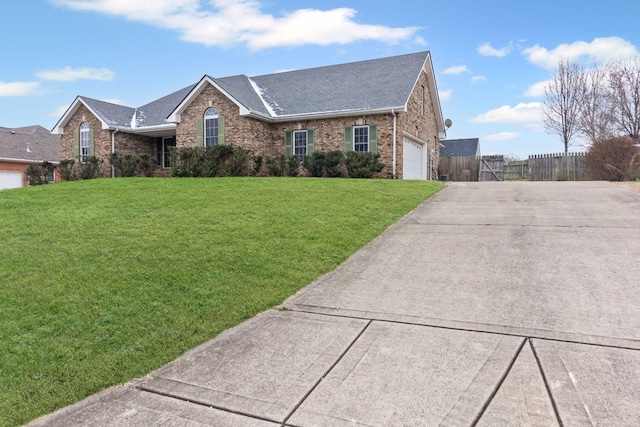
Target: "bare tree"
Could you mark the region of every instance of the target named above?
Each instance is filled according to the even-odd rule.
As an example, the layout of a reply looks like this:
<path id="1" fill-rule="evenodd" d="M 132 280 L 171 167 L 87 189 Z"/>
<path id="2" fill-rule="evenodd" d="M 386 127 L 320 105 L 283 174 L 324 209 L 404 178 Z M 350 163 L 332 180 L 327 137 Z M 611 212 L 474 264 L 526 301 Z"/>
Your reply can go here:
<path id="1" fill-rule="evenodd" d="M 608 73 L 607 67 L 600 64 L 595 66 L 591 69 L 583 71 L 584 75 L 584 89 L 579 105 L 579 114 L 578 131 L 592 144 L 596 141 L 614 136 L 614 106 L 612 101 L 612 97 L 608 90 L 608 85 L 606 84 Z"/>
<path id="2" fill-rule="evenodd" d="M 637 141 L 640 133 L 640 55 L 611 64 L 609 72 L 609 84 L 615 110 L 615 114 L 614 119 L 619 132 L 632 138 Z"/>
<path id="3" fill-rule="evenodd" d="M 561 60 L 544 92 L 543 123 L 547 133 L 559 135 L 564 145 L 565 155 L 568 151 L 568 147 L 572 145 L 572 140 L 579 128 L 581 101 L 584 97 L 585 85 L 585 77 L 581 66 L 576 62 L 566 62 Z"/>

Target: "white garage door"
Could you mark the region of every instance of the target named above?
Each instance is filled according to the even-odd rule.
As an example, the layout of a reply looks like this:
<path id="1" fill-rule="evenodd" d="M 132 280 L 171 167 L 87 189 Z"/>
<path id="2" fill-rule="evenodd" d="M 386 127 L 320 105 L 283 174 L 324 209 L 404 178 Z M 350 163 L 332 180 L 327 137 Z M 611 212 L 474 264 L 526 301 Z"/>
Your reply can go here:
<path id="1" fill-rule="evenodd" d="M 403 149 L 403 180 L 411 179 L 426 180 L 426 158 L 423 144 L 411 140 L 407 138 L 404 138 Z"/>
<path id="2" fill-rule="evenodd" d="M 22 188 L 23 181 L 22 172 L 8 171 L 0 171 L 0 190 L 5 189 L 18 188 Z"/>

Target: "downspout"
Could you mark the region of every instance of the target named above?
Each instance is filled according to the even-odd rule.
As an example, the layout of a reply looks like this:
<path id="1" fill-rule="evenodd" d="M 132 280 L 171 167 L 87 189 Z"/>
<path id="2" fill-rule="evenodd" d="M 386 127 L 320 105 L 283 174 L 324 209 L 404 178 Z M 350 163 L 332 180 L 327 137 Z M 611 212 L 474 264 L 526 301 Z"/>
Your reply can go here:
<path id="1" fill-rule="evenodd" d="M 116 129 L 112 132 L 111 143 L 111 153 L 114 154 L 115 154 L 115 133 L 119 130 L 116 126 Z M 111 177 L 114 178 L 115 176 L 115 167 L 112 163 L 111 170 Z"/>
<path id="2" fill-rule="evenodd" d="M 396 159 L 397 155 L 396 150 L 396 143 L 397 135 L 396 137 L 397 129 L 397 117 L 394 110 L 392 108 L 391 113 L 393 116 L 393 152 L 392 173 L 392 179 L 397 179 L 396 174 Z"/>

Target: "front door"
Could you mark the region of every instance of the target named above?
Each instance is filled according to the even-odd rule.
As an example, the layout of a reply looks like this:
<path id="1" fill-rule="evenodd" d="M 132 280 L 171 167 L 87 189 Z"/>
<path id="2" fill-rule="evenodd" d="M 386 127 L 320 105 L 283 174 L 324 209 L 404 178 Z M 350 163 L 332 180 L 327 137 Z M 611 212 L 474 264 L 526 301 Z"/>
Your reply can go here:
<path id="1" fill-rule="evenodd" d="M 170 155 L 170 151 L 169 147 L 176 147 L 176 137 L 163 137 L 161 141 L 158 145 L 158 162 L 162 168 L 170 168 L 171 166 Z"/>

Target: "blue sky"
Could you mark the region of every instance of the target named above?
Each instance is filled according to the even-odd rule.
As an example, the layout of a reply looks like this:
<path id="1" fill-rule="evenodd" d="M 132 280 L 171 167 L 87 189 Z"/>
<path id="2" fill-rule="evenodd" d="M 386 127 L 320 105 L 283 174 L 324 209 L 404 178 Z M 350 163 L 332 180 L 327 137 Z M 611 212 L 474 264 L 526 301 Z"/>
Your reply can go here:
<path id="1" fill-rule="evenodd" d="M 447 138 L 479 137 L 483 154 L 497 153 L 524 158 L 531 154 L 563 151 L 562 142 L 543 131 L 540 116 L 542 82 L 548 81 L 559 58 L 578 59 L 585 64 L 638 54 L 640 37 L 634 17 L 640 16 L 640 2 L 625 0 L 592 1 L 586 0 L 421 0 L 370 1 L 359 0 L 295 1 L 271 0 L 24 0 L 5 2 L 2 9 L 3 23 L 0 27 L 0 126 L 17 127 L 38 124 L 51 129 L 77 94 L 136 107 L 198 81 L 205 73 L 219 78 L 238 74 L 255 75 L 384 57 L 427 50 L 431 51 L 444 116 L 454 121 Z"/>

